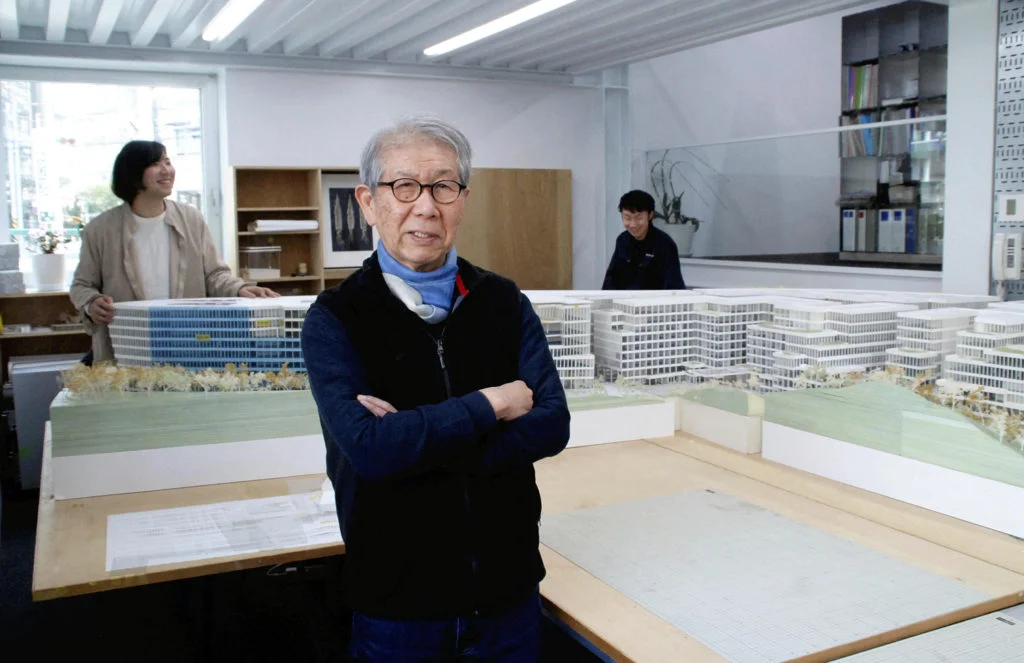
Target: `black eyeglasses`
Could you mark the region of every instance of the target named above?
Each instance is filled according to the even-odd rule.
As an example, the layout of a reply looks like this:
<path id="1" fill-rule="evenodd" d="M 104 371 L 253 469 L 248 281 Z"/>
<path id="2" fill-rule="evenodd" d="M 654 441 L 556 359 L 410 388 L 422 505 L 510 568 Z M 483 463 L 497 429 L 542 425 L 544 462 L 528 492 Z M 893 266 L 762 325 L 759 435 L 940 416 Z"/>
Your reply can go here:
<path id="1" fill-rule="evenodd" d="M 410 178 L 401 178 L 389 182 L 379 181 L 376 185 L 390 187 L 396 199 L 402 202 L 412 202 L 418 199 L 424 189 L 430 189 L 433 200 L 440 204 L 448 204 L 455 201 L 466 187 L 463 183 L 452 180 L 443 180 L 429 184 L 424 184 Z"/>

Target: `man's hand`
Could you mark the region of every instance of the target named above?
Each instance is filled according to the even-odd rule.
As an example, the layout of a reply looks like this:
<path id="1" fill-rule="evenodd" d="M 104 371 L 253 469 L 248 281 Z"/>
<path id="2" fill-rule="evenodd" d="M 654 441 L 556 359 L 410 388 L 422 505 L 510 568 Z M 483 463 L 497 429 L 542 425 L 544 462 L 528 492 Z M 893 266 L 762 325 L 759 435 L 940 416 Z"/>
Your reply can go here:
<path id="1" fill-rule="evenodd" d="M 238 294 L 239 297 L 252 298 L 270 298 L 279 297 L 280 295 L 271 289 L 264 287 L 252 285 L 246 285 L 239 289 Z"/>
<path id="2" fill-rule="evenodd" d="M 95 324 L 107 325 L 112 321 L 115 311 L 112 299 L 108 296 L 101 295 L 91 301 L 87 308 L 88 315 Z"/>
<path id="3" fill-rule="evenodd" d="M 366 395 L 357 395 L 357 401 L 373 414 L 378 417 L 382 417 L 386 414 L 391 413 L 396 413 L 397 411 L 391 404 L 379 398 Z"/>
<path id="4" fill-rule="evenodd" d="M 532 410 L 533 406 L 533 392 L 521 379 L 496 387 L 486 388 L 480 391 L 490 403 L 498 419 L 506 421 L 512 421 Z"/>

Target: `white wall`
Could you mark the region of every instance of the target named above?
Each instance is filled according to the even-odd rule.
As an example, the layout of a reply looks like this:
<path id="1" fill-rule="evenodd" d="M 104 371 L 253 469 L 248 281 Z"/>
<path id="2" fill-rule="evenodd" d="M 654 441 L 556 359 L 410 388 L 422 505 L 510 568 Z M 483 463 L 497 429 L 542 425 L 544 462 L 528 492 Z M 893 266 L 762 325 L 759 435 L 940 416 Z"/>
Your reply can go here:
<path id="1" fill-rule="evenodd" d="M 840 103 L 842 13 L 836 13 L 735 38 L 636 64 L 630 70 L 634 186 L 647 188 L 646 151 L 831 127 L 838 123 Z M 837 139 L 831 135 L 698 149 L 692 176 L 708 180 L 708 184 L 693 183 L 719 214 L 705 220 L 694 239 L 695 255 L 734 255 L 758 253 L 828 252 L 838 250 L 838 213 L 834 203 L 838 193 L 839 165 Z M 688 213 L 698 216 L 709 213 L 703 206 Z M 716 194 L 726 203 L 727 211 L 713 201 Z M 688 197 L 694 205 L 696 196 L 684 195 L 684 212 Z M 725 181 L 713 171 L 726 175 Z"/>
<path id="2" fill-rule="evenodd" d="M 434 113 L 454 123 L 469 137 L 474 153 L 473 166 L 486 167 L 571 169 L 573 173 L 573 279 L 575 288 L 599 288 L 604 271 L 604 131 L 601 90 L 502 82 L 474 82 L 244 70 L 228 70 L 225 74 L 224 90 L 226 114 L 227 166 L 261 166 L 358 167 L 361 150 L 372 132 L 399 116 L 420 112 Z M 233 238 L 225 238 L 226 254 L 234 255 Z"/>
<path id="3" fill-rule="evenodd" d="M 943 258 L 943 292 L 971 294 L 989 294 L 990 243 L 992 234 L 995 120 L 997 72 L 999 0 L 962 0 L 949 6 L 949 53 L 947 77 L 948 90 L 945 212 Z"/>

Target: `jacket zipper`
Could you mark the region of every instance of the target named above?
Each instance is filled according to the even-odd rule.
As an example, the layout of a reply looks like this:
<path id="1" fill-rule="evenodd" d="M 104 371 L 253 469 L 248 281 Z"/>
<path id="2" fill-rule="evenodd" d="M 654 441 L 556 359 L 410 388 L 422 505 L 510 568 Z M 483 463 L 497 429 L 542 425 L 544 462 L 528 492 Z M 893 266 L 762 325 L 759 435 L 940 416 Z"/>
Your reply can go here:
<path id="1" fill-rule="evenodd" d="M 447 399 L 452 397 L 450 378 L 445 360 L 444 337 L 447 327 L 446 325 L 442 330 L 440 337 L 434 339 L 438 358 L 443 377 L 446 395 Z M 476 582 L 478 567 L 475 551 L 471 548 L 470 553 L 471 575 L 471 593 L 473 597 L 473 614 L 478 615 L 479 611 L 476 605 Z M 472 522 L 472 513 L 468 482 L 468 477 L 464 474 L 461 479 L 467 522 Z"/>

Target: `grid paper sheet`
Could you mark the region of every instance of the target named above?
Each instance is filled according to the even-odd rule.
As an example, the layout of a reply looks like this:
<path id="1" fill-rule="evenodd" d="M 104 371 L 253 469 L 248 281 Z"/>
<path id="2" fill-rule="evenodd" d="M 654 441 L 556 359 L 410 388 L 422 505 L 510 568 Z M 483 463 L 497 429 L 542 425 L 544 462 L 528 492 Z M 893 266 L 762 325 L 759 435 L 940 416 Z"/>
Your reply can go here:
<path id="1" fill-rule="evenodd" d="M 839 660 L 849 663 L 1024 663 L 1024 605 L 1011 609 L 976 618 Z"/>
<path id="2" fill-rule="evenodd" d="M 968 587 L 724 493 L 704 489 L 542 517 L 541 542 L 729 660 L 738 663 L 767 663 L 806 655 L 987 600 L 991 597 Z"/>
<path id="3" fill-rule="evenodd" d="M 157 565 L 323 544 L 338 543 L 341 539 L 335 508 L 333 491 L 317 491 L 273 497 L 113 515 L 107 516 L 106 571 L 111 572 Z"/>

